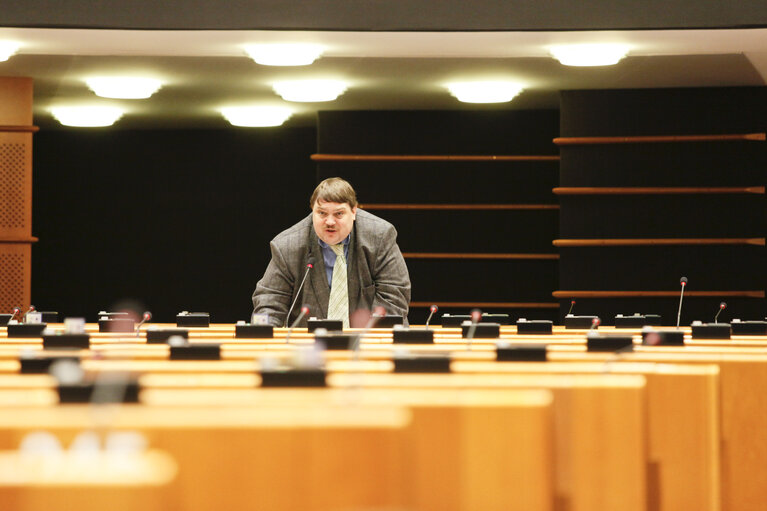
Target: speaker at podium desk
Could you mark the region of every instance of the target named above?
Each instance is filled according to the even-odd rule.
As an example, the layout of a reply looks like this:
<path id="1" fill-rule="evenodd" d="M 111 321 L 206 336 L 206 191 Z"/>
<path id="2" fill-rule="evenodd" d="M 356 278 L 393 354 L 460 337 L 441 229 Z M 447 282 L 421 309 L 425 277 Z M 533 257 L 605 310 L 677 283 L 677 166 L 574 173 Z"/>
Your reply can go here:
<path id="1" fill-rule="evenodd" d="M 183 311 L 176 315 L 176 323 L 177 327 L 210 327 L 210 314 L 206 312 L 193 312 Z"/>

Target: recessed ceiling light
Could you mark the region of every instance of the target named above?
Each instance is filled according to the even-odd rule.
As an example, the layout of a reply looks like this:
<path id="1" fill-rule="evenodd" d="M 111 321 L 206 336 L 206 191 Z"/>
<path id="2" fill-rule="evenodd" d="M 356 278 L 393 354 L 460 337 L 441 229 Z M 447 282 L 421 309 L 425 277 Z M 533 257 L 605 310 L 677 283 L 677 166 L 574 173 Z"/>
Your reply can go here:
<path id="1" fill-rule="evenodd" d="M 281 125 L 293 114 L 289 108 L 281 107 L 251 106 L 252 107 L 227 107 L 221 108 L 221 113 L 232 125 L 242 127 L 272 127 Z"/>
<path id="2" fill-rule="evenodd" d="M 144 99 L 149 97 L 157 91 L 162 85 L 162 81 L 151 78 L 144 78 L 120 76 L 118 77 L 95 77 L 87 78 L 86 82 L 89 88 L 97 95 L 101 97 L 121 99 Z"/>
<path id="3" fill-rule="evenodd" d="M 346 90 L 347 86 L 344 82 L 333 80 L 301 80 L 297 81 L 278 82 L 273 85 L 275 91 L 286 101 L 303 102 L 324 102 L 334 100 Z"/>
<path id="4" fill-rule="evenodd" d="M 296 44 L 265 44 L 249 45 L 245 46 L 245 50 L 252 59 L 259 64 L 271 66 L 300 66 L 312 64 L 323 53 L 323 47 L 318 45 L 312 44 L 294 43 Z"/>
<path id="5" fill-rule="evenodd" d="M 509 102 L 524 89 L 521 84 L 507 81 L 477 81 L 475 82 L 458 82 L 446 84 L 451 94 L 456 97 L 459 101 L 469 103 L 496 103 Z"/>
<path id="6" fill-rule="evenodd" d="M 573 45 L 554 46 L 550 48 L 551 54 L 564 65 L 573 66 L 599 66 L 614 65 L 628 54 L 629 48 L 627 45 L 617 44 L 577 44 Z"/>
<path id="7" fill-rule="evenodd" d="M 124 111 L 118 107 L 106 106 L 72 106 L 70 107 L 52 107 L 51 111 L 55 118 L 63 125 L 77 127 L 100 127 L 109 126 L 113 124 L 123 115 Z"/>
<path id="8" fill-rule="evenodd" d="M 0 62 L 6 61 L 13 55 L 17 52 L 20 46 L 18 43 L 11 41 L 0 41 Z"/>

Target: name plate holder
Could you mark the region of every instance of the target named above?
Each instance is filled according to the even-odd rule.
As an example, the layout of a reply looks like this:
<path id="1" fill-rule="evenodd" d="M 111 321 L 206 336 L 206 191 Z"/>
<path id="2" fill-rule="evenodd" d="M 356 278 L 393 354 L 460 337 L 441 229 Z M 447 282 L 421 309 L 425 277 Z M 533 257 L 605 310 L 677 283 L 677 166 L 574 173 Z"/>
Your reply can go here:
<path id="1" fill-rule="evenodd" d="M 691 326 L 693 339 L 731 339 L 731 325 L 728 323 L 709 323 L 705 324 L 701 323 L 696 324 L 695 321 Z"/>
<path id="2" fill-rule="evenodd" d="M 111 318 L 99 319 L 98 323 L 99 327 L 99 332 L 116 333 L 135 333 L 135 319 L 117 317 Z"/>
<path id="3" fill-rule="evenodd" d="M 460 327 L 464 321 L 471 321 L 471 315 L 467 314 L 453 315 L 446 313 L 441 316 L 441 327 Z M 482 315 L 479 323 L 497 323 L 502 325 L 506 325 L 510 324 L 510 319 L 508 314 L 502 313 L 491 313 Z"/>
<path id="4" fill-rule="evenodd" d="M 78 383 L 72 384 L 60 384 L 57 389 L 59 397 L 59 402 L 63 404 L 88 403 L 92 401 L 94 391 L 98 386 L 99 390 L 99 395 L 100 399 L 109 398 L 105 401 L 100 402 L 114 403 L 118 402 L 127 403 L 139 403 L 138 397 L 140 389 L 138 382 L 132 381 L 125 384 L 113 383 L 101 383 L 97 385 L 93 382 Z"/>
<path id="5" fill-rule="evenodd" d="M 733 335 L 767 335 L 767 321 L 746 321 L 734 320 L 730 323 Z"/>
<path id="6" fill-rule="evenodd" d="M 76 334 L 65 334 L 42 335 L 44 349 L 71 348 L 88 349 L 90 346 L 90 337 L 88 333 Z"/>
<path id="7" fill-rule="evenodd" d="M 210 314 L 206 312 L 196 312 L 192 313 L 184 311 L 176 315 L 176 327 L 210 327 Z"/>
<path id="8" fill-rule="evenodd" d="M 502 361 L 525 362 L 547 362 L 547 345 L 543 344 L 516 344 L 512 345 L 507 343 L 498 343 L 496 347 L 496 361 Z"/>
<path id="9" fill-rule="evenodd" d="M 379 328 L 381 329 L 392 328 L 397 325 L 404 325 L 404 320 L 403 316 L 399 315 L 389 315 L 383 316 L 373 315 L 375 321 L 372 328 Z"/>
<path id="10" fill-rule="evenodd" d="M 410 356 L 396 357 L 393 359 L 394 365 L 394 373 L 435 373 L 439 374 L 446 373 L 451 373 L 450 357 L 445 355 L 424 355 L 420 356 Z"/>
<path id="11" fill-rule="evenodd" d="M 581 315 L 577 316 L 575 315 L 569 314 L 565 316 L 564 323 L 565 329 L 591 329 L 593 324 L 595 320 L 599 320 L 599 316 L 589 315 Z"/>
<path id="12" fill-rule="evenodd" d="M 604 335 L 596 334 L 596 335 L 587 335 L 587 351 L 594 352 L 612 352 L 620 350 L 623 351 L 633 351 L 633 337 L 630 335 Z"/>
<path id="13" fill-rule="evenodd" d="M 323 328 L 328 331 L 343 331 L 343 322 L 340 320 L 326 319 L 322 319 L 310 318 L 307 322 L 307 328 L 310 333 L 314 331 L 319 328 Z"/>
<path id="14" fill-rule="evenodd" d="M 500 323 L 481 323 L 481 322 L 474 325 L 474 331 L 473 338 L 487 338 L 494 339 L 500 337 Z M 472 329 L 472 325 L 462 324 L 461 329 L 463 339 L 467 338 L 468 332 Z"/>
<path id="15" fill-rule="evenodd" d="M 177 361 L 180 360 L 221 360 L 221 355 L 220 344 L 187 344 L 189 345 L 177 346 L 170 346 L 170 354 L 169 359 Z"/>
<path id="16" fill-rule="evenodd" d="M 235 324 L 235 338 L 261 339 L 274 338 L 274 327 L 271 325 L 247 324 Z"/>
<path id="17" fill-rule="evenodd" d="M 48 324 L 45 323 L 23 323 L 19 324 L 11 324 L 7 325 L 7 338 L 37 338 L 42 337 L 42 333 Z"/>
<path id="18" fill-rule="evenodd" d="M 553 332 L 553 322 L 548 320 L 527 320 L 521 317 L 516 323 L 518 335 L 519 334 L 551 335 Z"/>
<path id="19" fill-rule="evenodd" d="M 163 344 L 167 343 L 170 337 L 177 336 L 185 339 L 189 339 L 189 330 L 184 328 L 151 328 L 146 330 L 146 340 L 147 344 Z"/>
<path id="20" fill-rule="evenodd" d="M 642 330 L 642 344 L 650 346 L 684 346 L 684 332 L 681 330 L 650 330 Z"/>
<path id="21" fill-rule="evenodd" d="M 647 320 L 645 316 L 636 312 L 635 314 L 629 316 L 625 316 L 621 314 L 616 315 L 614 321 L 614 325 L 616 329 L 627 328 L 641 328 L 647 325 Z"/>
<path id="22" fill-rule="evenodd" d="M 273 370 L 263 371 L 260 373 L 262 378 L 261 387 L 271 388 L 298 387 L 327 387 L 326 376 L 326 371 L 321 368 L 313 368 L 311 369 L 295 369 Z"/>
<path id="23" fill-rule="evenodd" d="M 432 329 L 424 328 L 396 328 L 392 330 L 393 336 L 393 344 L 434 344 L 434 332 Z"/>
<path id="24" fill-rule="evenodd" d="M 41 357 L 22 357 L 19 359 L 20 365 L 20 374 L 48 374 L 51 366 L 58 361 L 66 361 L 78 364 L 80 363 L 80 358 L 75 356 L 43 356 Z"/>
<path id="25" fill-rule="evenodd" d="M 317 334 L 315 336 L 315 342 L 323 344 L 325 349 L 335 351 L 351 349 L 351 344 L 356 337 L 356 334 L 340 333 L 331 332 L 333 333 Z"/>

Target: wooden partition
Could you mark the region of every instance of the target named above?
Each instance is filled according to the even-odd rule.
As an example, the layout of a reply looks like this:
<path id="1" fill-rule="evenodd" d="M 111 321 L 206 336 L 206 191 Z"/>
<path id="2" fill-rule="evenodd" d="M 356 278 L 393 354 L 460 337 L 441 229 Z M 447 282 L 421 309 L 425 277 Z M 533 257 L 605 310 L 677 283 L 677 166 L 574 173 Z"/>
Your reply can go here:
<path id="1" fill-rule="evenodd" d="M 14 307 L 28 308 L 31 298 L 31 245 L 37 239 L 32 236 L 32 135 L 37 129 L 32 123 L 32 106 L 33 84 L 31 78 L 14 78 L 0 77 L 0 184 L 0 258 L 0 312 L 7 313 Z"/>

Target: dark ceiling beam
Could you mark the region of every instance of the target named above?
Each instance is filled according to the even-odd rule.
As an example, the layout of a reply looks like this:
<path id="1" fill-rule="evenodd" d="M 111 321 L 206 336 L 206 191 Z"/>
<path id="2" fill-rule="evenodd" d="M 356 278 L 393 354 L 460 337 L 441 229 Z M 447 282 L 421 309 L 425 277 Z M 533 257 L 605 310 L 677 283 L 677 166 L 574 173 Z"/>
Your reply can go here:
<path id="1" fill-rule="evenodd" d="M 522 0 L 200 0 L 183 0 L 168 2 L 153 0 L 25 0 L 21 2 L 2 1 L 2 27 L 21 27 L 128 29 L 172 29 L 187 30 L 204 29 L 235 30 L 262 29 L 285 30 L 424 31 L 502 30 L 507 31 L 708 28 L 767 27 L 767 3 L 762 0 L 742 0 L 727 2 L 720 0 Z"/>

